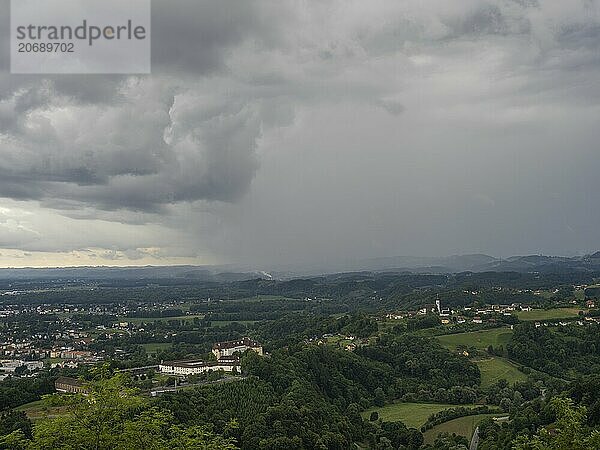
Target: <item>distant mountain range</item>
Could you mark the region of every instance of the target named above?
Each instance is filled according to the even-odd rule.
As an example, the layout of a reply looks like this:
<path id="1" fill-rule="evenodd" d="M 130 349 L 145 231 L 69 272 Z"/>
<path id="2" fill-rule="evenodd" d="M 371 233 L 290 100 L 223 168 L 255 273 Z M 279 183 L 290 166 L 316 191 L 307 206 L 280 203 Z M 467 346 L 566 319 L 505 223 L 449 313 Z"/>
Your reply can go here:
<path id="1" fill-rule="evenodd" d="M 548 256 L 540 255 L 513 256 L 508 258 L 498 258 L 483 254 L 457 255 L 445 257 L 392 257 L 367 260 L 359 264 L 361 270 L 381 271 L 386 270 L 406 270 L 418 272 L 445 273 L 453 273 L 469 271 L 476 272 L 494 271 L 539 272 L 586 271 L 600 271 L 600 251 L 590 255 L 574 257 Z"/>
<path id="2" fill-rule="evenodd" d="M 155 266 L 133 267 L 79 267 L 57 268 L 16 268 L 0 269 L 0 280 L 25 280 L 29 279 L 60 280 L 133 280 L 172 279 L 176 280 L 216 282 L 241 281 L 250 279 L 291 278 L 325 274 L 363 271 L 367 272 L 402 271 L 421 273 L 436 273 L 481 272 L 492 271 L 539 272 L 543 273 L 577 271 L 595 272 L 600 270 L 600 251 L 589 255 L 573 257 L 535 255 L 517 256 L 506 258 L 498 258 L 483 254 L 456 255 L 444 257 L 416 257 L 404 256 L 375 258 L 328 265 L 307 264 L 281 267 L 271 271 L 255 270 L 246 266 Z"/>

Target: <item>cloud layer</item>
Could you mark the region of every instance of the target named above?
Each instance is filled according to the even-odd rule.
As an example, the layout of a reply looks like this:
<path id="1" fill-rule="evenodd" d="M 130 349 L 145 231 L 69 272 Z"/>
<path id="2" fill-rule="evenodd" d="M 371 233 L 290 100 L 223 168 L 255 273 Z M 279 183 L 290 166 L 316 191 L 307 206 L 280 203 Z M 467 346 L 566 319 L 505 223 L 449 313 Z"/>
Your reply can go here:
<path id="1" fill-rule="evenodd" d="M 287 261 L 334 260 L 397 254 L 432 255 L 478 251 L 501 255 L 531 252 L 566 253 L 593 251 L 600 233 L 592 224 L 600 219 L 594 198 L 599 186 L 597 149 L 600 90 L 600 21 L 597 1 L 475 0 L 457 3 L 442 1 L 244 1 L 234 7 L 225 2 L 180 0 L 153 3 L 152 41 L 153 74 L 149 76 L 10 76 L 6 49 L 0 50 L 0 223 L 0 248 L 11 249 L 3 261 L 39 251 L 47 261 L 67 261 L 72 252 L 82 252 L 100 262 L 214 262 L 241 261 L 265 265 Z M 7 0 L 2 0 L 0 35 L 7 40 Z"/>

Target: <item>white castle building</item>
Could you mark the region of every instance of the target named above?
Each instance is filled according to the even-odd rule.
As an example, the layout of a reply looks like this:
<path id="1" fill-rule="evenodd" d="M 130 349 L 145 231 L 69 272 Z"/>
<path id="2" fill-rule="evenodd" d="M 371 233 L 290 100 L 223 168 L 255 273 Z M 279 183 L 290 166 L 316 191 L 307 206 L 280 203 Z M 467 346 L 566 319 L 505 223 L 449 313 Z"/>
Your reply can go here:
<path id="1" fill-rule="evenodd" d="M 159 363 L 159 369 L 160 373 L 168 375 L 189 376 L 213 371 L 240 372 L 240 362 L 238 353 L 242 353 L 248 350 L 252 350 L 262 356 L 263 350 L 261 344 L 247 337 L 245 337 L 239 340 L 214 343 L 212 352 L 216 357 L 217 361 L 190 360 L 172 361 L 167 361 Z"/>
<path id="2" fill-rule="evenodd" d="M 232 356 L 237 352 L 242 353 L 248 350 L 254 351 L 262 356 L 263 354 L 263 349 L 261 344 L 247 337 L 245 337 L 239 340 L 214 343 L 212 352 L 219 361 L 222 358 Z"/>
<path id="3" fill-rule="evenodd" d="M 166 361 L 159 364 L 159 372 L 166 375 L 175 375 L 182 376 L 195 375 L 207 372 L 222 370 L 226 372 L 231 372 L 235 371 L 239 372 L 240 366 L 239 358 L 235 357 L 228 358 L 222 358 L 217 361 L 189 360 L 175 361 Z"/>

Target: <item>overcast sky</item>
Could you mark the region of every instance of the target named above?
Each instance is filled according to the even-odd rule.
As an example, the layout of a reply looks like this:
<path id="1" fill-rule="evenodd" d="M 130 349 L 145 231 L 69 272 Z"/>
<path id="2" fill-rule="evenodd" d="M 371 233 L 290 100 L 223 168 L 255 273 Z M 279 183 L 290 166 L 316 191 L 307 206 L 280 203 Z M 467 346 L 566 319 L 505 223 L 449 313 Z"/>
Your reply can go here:
<path id="1" fill-rule="evenodd" d="M 481 252 L 497 256 L 537 253 L 571 255 L 600 250 L 600 7 L 595 0 L 460 0 L 393 0 L 153 1 L 152 76 L 9 76 L 8 37 L 8 0 L 0 0 L 0 266 L 106 265 L 251 263 L 264 268 L 286 262 L 331 261 L 397 255 L 431 256 Z"/>

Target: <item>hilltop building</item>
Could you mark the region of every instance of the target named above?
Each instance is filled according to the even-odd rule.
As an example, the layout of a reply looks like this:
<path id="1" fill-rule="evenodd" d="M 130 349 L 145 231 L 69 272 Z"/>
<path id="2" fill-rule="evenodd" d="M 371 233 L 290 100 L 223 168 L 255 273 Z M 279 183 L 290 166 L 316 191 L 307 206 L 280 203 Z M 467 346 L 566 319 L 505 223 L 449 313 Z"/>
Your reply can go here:
<path id="1" fill-rule="evenodd" d="M 58 377 L 55 382 L 55 388 L 57 392 L 64 393 L 75 393 L 86 394 L 90 391 L 84 384 L 84 382 L 78 379 L 69 377 Z"/>
<path id="2" fill-rule="evenodd" d="M 248 350 L 254 351 L 262 356 L 263 354 L 263 349 L 261 344 L 247 337 L 245 337 L 239 340 L 214 343 L 212 352 L 216 357 L 218 361 L 225 357 L 229 357 L 233 355 L 237 352 L 242 353 Z"/>
<path id="3" fill-rule="evenodd" d="M 239 340 L 214 343 L 212 351 L 217 360 L 215 361 L 193 360 L 171 361 L 161 362 L 159 369 L 160 373 L 170 375 L 186 376 L 221 370 L 227 372 L 240 372 L 240 361 L 238 353 L 242 353 L 248 350 L 252 350 L 262 356 L 263 354 L 263 349 L 261 344 L 247 337 L 245 337 Z"/>
<path id="4" fill-rule="evenodd" d="M 239 372 L 240 368 L 240 362 L 238 357 L 225 357 L 215 361 L 192 360 L 178 361 L 171 361 L 161 362 L 159 369 L 160 373 L 168 375 L 175 375 L 184 376 L 195 375 L 207 372 L 222 370 L 226 372 L 231 372 L 235 371 Z"/>

